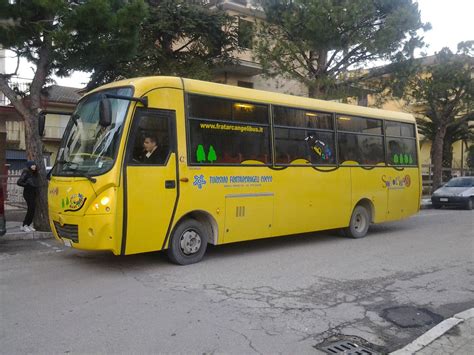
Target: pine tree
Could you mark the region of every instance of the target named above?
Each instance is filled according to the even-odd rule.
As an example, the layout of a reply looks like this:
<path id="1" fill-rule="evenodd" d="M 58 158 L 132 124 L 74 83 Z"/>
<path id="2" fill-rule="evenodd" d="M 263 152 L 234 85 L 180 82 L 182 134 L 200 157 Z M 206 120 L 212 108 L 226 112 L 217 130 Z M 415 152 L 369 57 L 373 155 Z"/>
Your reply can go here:
<path id="1" fill-rule="evenodd" d="M 258 0 L 266 15 L 266 22 L 261 25 L 255 38 L 255 49 L 257 58 L 262 65 L 266 76 L 282 76 L 296 80 L 307 86 L 309 97 L 344 97 L 366 91 L 370 84 L 371 94 L 377 90 L 382 91 L 391 81 L 380 80 L 384 71 L 407 70 L 407 61 L 401 66 L 402 60 L 412 57 L 414 49 L 423 44 L 416 32 L 420 29 L 428 29 L 429 25 L 421 22 L 417 3 L 412 0 L 343 0 L 337 1 L 315 0 Z M 390 61 L 395 64 L 380 69 L 357 74 L 353 71 L 378 60 Z M 375 86 L 374 78 L 378 78 L 380 85 Z"/>

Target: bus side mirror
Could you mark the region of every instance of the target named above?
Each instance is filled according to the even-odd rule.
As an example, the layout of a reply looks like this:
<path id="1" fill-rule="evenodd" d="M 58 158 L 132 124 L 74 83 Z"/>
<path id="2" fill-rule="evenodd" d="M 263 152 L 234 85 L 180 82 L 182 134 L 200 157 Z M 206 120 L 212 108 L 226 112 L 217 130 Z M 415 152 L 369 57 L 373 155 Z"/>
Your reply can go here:
<path id="1" fill-rule="evenodd" d="M 111 103 L 109 99 L 104 95 L 100 101 L 99 106 L 99 122 L 100 126 L 105 127 L 107 127 L 111 125 L 112 121 L 112 112 Z"/>
<path id="2" fill-rule="evenodd" d="M 40 112 L 38 116 L 38 132 L 40 137 L 43 137 L 44 135 L 45 125 L 46 113 L 44 112 Z"/>

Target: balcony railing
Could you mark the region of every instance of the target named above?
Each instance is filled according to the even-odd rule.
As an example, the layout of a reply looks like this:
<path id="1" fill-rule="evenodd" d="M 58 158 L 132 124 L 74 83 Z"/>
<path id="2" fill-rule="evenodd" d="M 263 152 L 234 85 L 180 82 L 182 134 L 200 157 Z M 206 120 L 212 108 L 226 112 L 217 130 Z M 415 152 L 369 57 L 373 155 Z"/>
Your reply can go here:
<path id="1" fill-rule="evenodd" d="M 43 140 L 44 139 L 61 139 L 64 133 L 66 127 L 58 126 L 46 126 L 44 132 Z M 21 135 L 24 134 L 24 131 L 20 129 L 7 129 L 7 141 L 15 141 L 17 142 L 21 140 Z"/>
<path id="2" fill-rule="evenodd" d="M 31 79 L 19 78 L 14 78 L 10 84 L 10 88 L 11 88 L 16 92 L 19 94 L 23 95 L 28 93 L 31 83 Z M 10 100 L 2 93 L 0 93 L 0 106 L 7 106 L 11 104 Z"/>

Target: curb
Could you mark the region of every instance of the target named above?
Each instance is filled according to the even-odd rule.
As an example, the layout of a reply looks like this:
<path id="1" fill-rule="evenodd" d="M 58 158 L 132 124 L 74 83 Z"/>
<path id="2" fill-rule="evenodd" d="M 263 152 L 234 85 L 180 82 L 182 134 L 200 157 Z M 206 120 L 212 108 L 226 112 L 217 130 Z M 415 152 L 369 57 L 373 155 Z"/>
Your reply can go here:
<path id="1" fill-rule="evenodd" d="M 445 320 L 438 324 L 416 339 L 401 349 L 395 351 L 389 354 L 391 355 L 406 355 L 413 354 L 422 349 L 443 335 L 455 326 L 463 322 L 468 319 L 474 318 L 474 308 L 472 308 L 467 310 L 454 315 L 454 316 Z"/>
<path id="2" fill-rule="evenodd" d="M 45 239 L 49 239 L 53 238 L 53 236 L 52 232 L 42 232 L 36 231 L 34 232 L 18 232 L 8 233 L 1 237 L 0 236 L 0 241 L 25 240 L 32 240 Z"/>

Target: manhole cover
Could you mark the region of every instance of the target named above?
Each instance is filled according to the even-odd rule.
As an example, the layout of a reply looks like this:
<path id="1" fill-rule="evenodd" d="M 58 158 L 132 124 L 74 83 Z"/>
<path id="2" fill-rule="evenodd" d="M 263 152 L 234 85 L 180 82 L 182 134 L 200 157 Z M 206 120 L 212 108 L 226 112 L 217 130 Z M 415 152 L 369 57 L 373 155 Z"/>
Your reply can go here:
<path id="1" fill-rule="evenodd" d="M 321 350 L 329 354 L 335 354 L 356 355 L 374 355 L 379 354 L 372 350 L 354 342 L 350 341 L 338 341 L 319 348 Z"/>
<path id="2" fill-rule="evenodd" d="M 323 351 L 328 354 L 362 355 L 377 355 L 381 354 L 385 352 L 383 348 L 369 342 L 364 339 L 357 336 L 339 334 L 330 337 L 326 339 L 321 343 L 314 346 L 314 348 Z"/>
<path id="3" fill-rule="evenodd" d="M 443 320 L 442 317 L 426 309 L 409 306 L 400 306 L 385 309 L 382 313 L 382 317 L 387 320 L 403 328 L 413 328 L 436 324 Z"/>

